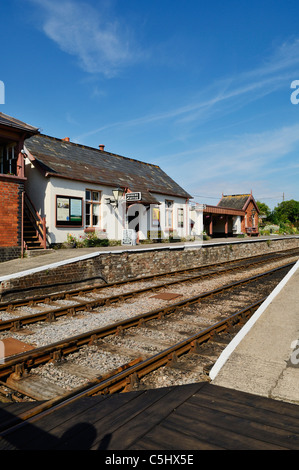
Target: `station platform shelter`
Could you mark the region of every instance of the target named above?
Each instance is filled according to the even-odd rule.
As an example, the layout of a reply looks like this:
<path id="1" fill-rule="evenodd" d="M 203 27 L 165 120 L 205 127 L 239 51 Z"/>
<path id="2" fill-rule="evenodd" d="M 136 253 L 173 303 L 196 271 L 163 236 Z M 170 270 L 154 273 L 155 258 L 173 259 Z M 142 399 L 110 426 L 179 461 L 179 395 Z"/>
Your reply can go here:
<path id="1" fill-rule="evenodd" d="M 257 236 L 259 234 L 258 225 L 258 219 L 259 209 L 251 192 L 250 194 L 228 195 L 223 195 L 217 206 L 202 204 L 194 208 L 197 218 L 201 218 L 200 222 L 197 222 L 197 224 L 205 234 L 213 238 L 226 237 L 230 237 L 240 235 L 253 235 Z"/>

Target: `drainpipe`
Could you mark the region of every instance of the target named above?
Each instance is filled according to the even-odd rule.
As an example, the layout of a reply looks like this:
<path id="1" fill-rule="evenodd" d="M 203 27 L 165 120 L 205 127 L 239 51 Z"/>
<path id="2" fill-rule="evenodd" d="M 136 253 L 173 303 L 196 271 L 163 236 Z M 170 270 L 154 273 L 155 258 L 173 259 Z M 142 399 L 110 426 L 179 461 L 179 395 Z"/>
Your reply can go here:
<path id="1" fill-rule="evenodd" d="M 25 257 L 24 256 L 24 239 L 23 234 L 24 228 L 23 230 L 24 223 L 23 225 L 24 217 L 24 191 L 22 191 L 21 209 L 21 258 Z"/>
<path id="2" fill-rule="evenodd" d="M 190 222 L 189 214 L 188 210 L 189 212 L 189 198 L 187 198 L 186 201 L 186 212 L 185 210 L 186 214 L 185 216 L 186 218 L 186 236 L 189 236 L 191 234 L 190 229 L 190 225 L 189 221 Z"/>

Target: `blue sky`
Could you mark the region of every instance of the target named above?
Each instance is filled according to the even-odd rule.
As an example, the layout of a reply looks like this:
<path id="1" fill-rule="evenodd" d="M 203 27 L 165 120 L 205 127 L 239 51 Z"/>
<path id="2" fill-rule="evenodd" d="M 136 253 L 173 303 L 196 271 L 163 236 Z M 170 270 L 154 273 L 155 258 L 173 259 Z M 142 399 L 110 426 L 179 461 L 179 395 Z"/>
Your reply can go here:
<path id="1" fill-rule="evenodd" d="M 0 105 L 0 111 L 40 128 L 41 132 L 60 138 L 68 136 L 72 141 L 95 147 L 103 143 L 107 151 L 158 165 L 194 197 L 194 201 L 216 205 L 223 194 L 252 193 L 272 208 L 284 198 L 299 200 L 298 178 L 299 158 L 299 105 L 291 103 L 292 82 L 299 79 L 299 0 L 265 1 L 142 0 L 2 0 L 0 7 L 1 62 L 0 79 L 5 84 L 5 103 Z"/>

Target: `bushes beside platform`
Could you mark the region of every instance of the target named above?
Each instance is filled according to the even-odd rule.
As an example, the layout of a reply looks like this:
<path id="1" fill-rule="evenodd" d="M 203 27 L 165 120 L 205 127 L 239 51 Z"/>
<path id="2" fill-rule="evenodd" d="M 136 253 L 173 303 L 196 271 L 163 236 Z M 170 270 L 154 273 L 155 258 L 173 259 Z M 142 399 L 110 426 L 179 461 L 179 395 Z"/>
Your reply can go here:
<path id="1" fill-rule="evenodd" d="M 282 221 L 279 225 L 271 224 L 263 226 L 262 227 L 261 225 L 259 230 L 261 235 L 294 235 L 299 233 L 298 229 L 292 224 L 288 223 L 282 223 Z"/>
<path id="2" fill-rule="evenodd" d="M 120 245 L 121 242 L 116 240 L 110 240 L 106 238 L 98 237 L 95 231 L 87 234 L 84 236 L 79 236 L 78 238 L 73 235 L 68 233 L 66 242 L 53 245 L 53 248 L 57 249 L 78 248 L 98 247 L 109 246 L 113 246 Z"/>

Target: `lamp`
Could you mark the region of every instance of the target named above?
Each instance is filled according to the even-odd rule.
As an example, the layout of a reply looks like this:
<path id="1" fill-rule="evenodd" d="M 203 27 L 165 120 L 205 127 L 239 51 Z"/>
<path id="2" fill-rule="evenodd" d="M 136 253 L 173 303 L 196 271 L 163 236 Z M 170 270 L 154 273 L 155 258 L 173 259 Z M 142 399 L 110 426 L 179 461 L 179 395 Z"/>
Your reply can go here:
<path id="1" fill-rule="evenodd" d="M 114 199 L 110 198 L 106 198 L 105 201 L 108 204 L 110 204 L 115 207 L 118 207 L 119 199 L 122 197 L 123 193 L 123 189 L 119 188 L 115 188 L 117 189 L 113 189 L 112 191 Z"/>
<path id="2" fill-rule="evenodd" d="M 120 188 L 115 188 L 117 189 L 113 189 L 112 192 L 114 197 L 115 203 L 116 201 L 116 206 L 118 206 L 118 202 L 120 198 L 121 198 L 123 194 L 123 190 Z"/>

